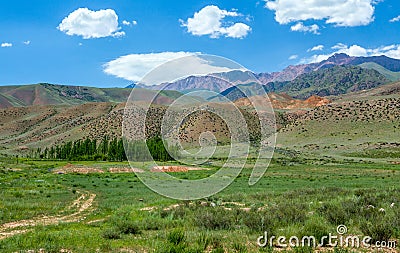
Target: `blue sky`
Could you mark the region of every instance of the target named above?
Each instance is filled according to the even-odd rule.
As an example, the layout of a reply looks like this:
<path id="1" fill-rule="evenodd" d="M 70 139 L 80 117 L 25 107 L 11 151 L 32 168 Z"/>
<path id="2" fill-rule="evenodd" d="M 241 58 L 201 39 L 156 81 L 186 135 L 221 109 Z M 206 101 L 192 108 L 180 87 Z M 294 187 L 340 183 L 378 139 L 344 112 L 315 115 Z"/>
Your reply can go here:
<path id="1" fill-rule="evenodd" d="M 343 52 L 357 56 L 364 56 L 384 54 L 394 58 L 400 58 L 400 17 L 400 2 L 396 0 L 316 0 L 300 1 L 296 0 L 236 1 L 229 0 L 193 1 L 169 1 L 161 0 L 133 1 L 123 0 L 101 1 L 77 1 L 44 0 L 38 1 L 6 0 L 0 2 L 0 85 L 27 84 L 43 82 L 104 87 L 123 87 L 138 79 L 149 70 L 166 60 L 198 52 L 217 55 L 231 59 L 256 72 L 267 72 L 278 71 L 289 65 L 304 63 L 325 59 L 335 52 Z"/>

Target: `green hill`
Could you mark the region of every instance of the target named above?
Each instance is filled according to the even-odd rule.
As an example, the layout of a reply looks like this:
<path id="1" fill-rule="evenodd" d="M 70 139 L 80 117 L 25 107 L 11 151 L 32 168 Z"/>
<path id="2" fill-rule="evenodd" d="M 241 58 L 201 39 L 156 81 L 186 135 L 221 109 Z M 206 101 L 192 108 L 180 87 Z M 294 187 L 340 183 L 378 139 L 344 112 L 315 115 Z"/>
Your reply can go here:
<path id="1" fill-rule="evenodd" d="M 372 62 L 366 62 L 368 63 L 364 63 L 357 66 L 359 66 L 366 69 L 372 69 L 376 70 L 382 74 L 387 78 L 392 81 L 395 81 L 400 80 L 400 72 L 395 72 L 391 71 L 376 63 Z"/>
<path id="2" fill-rule="evenodd" d="M 42 84 L 11 86 L 0 86 L 0 108 L 17 107 L 35 105 L 76 105 L 91 102 L 116 102 L 114 103 L 126 102 L 132 90 L 131 88 L 101 88 L 78 86 L 70 86 L 47 84 Z M 177 91 L 162 91 L 158 98 L 167 102 L 169 98 L 175 98 L 183 95 Z M 154 91 L 140 88 L 135 91 L 141 93 L 141 97 L 146 98 L 153 97 L 157 91 Z"/>
<path id="3" fill-rule="evenodd" d="M 340 101 L 313 109 L 300 116 L 279 131 L 278 138 L 279 146 L 284 147 L 304 153 L 318 154 L 319 156 L 345 157 L 354 159 L 358 157 L 364 157 L 365 152 L 371 153 L 370 158 L 398 158 L 400 153 L 400 145 L 398 135 L 400 124 L 400 109 L 398 105 L 400 102 L 399 96 L 395 97 L 380 98 L 364 100 L 350 101 Z M 393 151 L 397 154 L 392 156 Z"/>
<path id="4" fill-rule="evenodd" d="M 323 96 L 343 94 L 356 91 L 374 88 L 389 82 L 391 81 L 376 70 L 363 68 L 355 66 L 335 66 L 330 68 L 322 69 L 316 71 L 301 75 L 292 81 L 278 82 L 271 82 L 264 86 L 267 92 L 284 92 L 291 96 L 304 99 L 313 95 Z"/>

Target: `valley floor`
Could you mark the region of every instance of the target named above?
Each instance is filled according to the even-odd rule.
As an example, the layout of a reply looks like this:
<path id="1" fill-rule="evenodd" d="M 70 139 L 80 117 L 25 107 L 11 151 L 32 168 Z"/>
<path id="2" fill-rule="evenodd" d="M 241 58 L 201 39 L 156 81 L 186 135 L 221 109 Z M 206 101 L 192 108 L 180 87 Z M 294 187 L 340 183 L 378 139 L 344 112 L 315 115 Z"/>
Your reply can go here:
<path id="1" fill-rule="evenodd" d="M 92 162 L 78 162 L 48 161 L 20 160 L 2 158 L 0 166 L 1 189 L 0 204 L 0 252 L 271 252 L 275 251 L 302 252 L 374 252 L 378 248 L 330 247 L 279 247 L 276 239 L 271 247 L 259 247 L 256 240 L 266 232 L 270 235 L 290 237 L 314 236 L 318 240 L 330 233 L 337 235 L 337 227 L 344 224 L 348 230 L 345 235 L 362 237 L 369 236 L 375 241 L 385 241 L 397 247 L 381 249 L 385 252 L 399 252 L 400 224 L 400 165 L 382 161 L 374 162 L 361 162 L 339 161 L 274 159 L 262 180 L 252 187 L 247 184 L 251 171 L 249 163 L 233 184 L 215 196 L 195 201 L 177 201 L 162 197 L 148 189 L 131 171 L 115 170 L 110 172 L 109 168 L 126 168 L 128 163 Z M 187 179 L 198 179 L 217 171 L 217 167 L 209 169 L 174 173 L 177 177 Z M 92 169 L 70 173 L 54 172 L 66 165 Z M 139 162 L 136 167 L 140 169 L 147 165 Z"/>

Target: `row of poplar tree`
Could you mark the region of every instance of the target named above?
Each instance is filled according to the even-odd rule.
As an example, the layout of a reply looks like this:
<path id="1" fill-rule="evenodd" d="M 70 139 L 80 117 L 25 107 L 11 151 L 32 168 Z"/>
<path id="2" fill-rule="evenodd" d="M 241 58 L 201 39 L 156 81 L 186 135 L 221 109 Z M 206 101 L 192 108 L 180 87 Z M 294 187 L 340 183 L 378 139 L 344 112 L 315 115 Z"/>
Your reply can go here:
<path id="1" fill-rule="evenodd" d="M 46 149 L 38 148 L 34 154 L 32 154 L 33 158 L 42 159 L 82 161 L 123 161 L 127 160 L 127 156 L 124 147 L 123 139 L 116 139 L 118 138 L 111 139 L 106 136 L 100 141 L 88 138 L 87 139 L 67 142 L 61 145 L 57 145 L 44 148 Z M 153 159 L 157 161 L 168 161 L 173 160 L 172 158 L 165 148 L 163 141 L 160 137 L 153 137 L 145 141 L 147 142 L 139 141 L 129 142 L 127 145 L 129 154 L 129 158 L 133 161 L 149 161 Z"/>

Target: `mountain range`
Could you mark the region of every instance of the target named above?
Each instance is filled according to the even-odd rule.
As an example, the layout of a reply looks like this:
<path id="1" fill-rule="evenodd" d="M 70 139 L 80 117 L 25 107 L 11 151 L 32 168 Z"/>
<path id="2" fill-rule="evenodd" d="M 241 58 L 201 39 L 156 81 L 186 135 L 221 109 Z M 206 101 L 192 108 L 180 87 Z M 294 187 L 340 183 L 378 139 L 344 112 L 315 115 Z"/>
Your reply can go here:
<path id="1" fill-rule="evenodd" d="M 318 114 L 322 117 L 310 120 L 316 124 L 321 124 L 320 118 L 334 120 L 351 116 L 349 129 L 357 129 L 358 120 L 369 119 L 373 122 L 377 122 L 394 111 L 400 95 L 400 81 L 392 82 L 400 77 L 400 61 L 384 57 L 351 57 L 339 54 L 319 63 L 290 66 L 281 72 L 269 74 L 265 73 L 256 74 L 250 73 L 228 72 L 204 77 L 200 76 L 190 77 L 165 85 L 168 89 L 161 91 L 153 90 L 161 87 L 144 87 L 139 85 L 129 88 L 103 88 L 46 84 L 7 86 L 0 87 L 0 149 L 2 153 L 31 152 L 34 148 L 47 146 L 72 140 L 88 138 L 100 139 L 105 136 L 120 137 L 125 103 L 133 89 L 137 98 L 146 100 L 158 94 L 149 126 L 157 126 L 161 119 L 163 109 L 175 99 L 186 93 L 200 88 L 212 91 L 233 101 L 247 116 L 252 126 L 256 126 L 252 119 L 254 115 L 249 106 L 252 100 L 264 100 L 266 91 L 276 113 L 277 126 L 285 130 L 284 138 L 289 140 L 303 131 L 309 123 L 309 115 Z M 218 121 L 205 115 L 193 115 L 181 137 L 186 140 L 197 140 L 199 132 L 196 127 L 202 125 L 203 130 L 212 129 Z M 387 124 L 387 129 L 381 135 L 390 135 L 394 128 L 397 112 L 389 117 L 394 123 Z M 286 127 L 299 119 L 300 129 L 292 130 Z M 221 133 L 219 137 L 226 138 L 226 131 L 219 127 L 216 132 Z M 343 122 L 334 122 L 339 130 Z M 357 109 L 351 106 L 361 103 L 361 107 Z M 255 75 L 261 82 L 253 81 Z M 356 114 L 349 113 L 353 110 L 359 110 Z M 224 79 L 232 79 L 232 84 Z M 243 93 L 252 95 L 246 98 Z"/>
<path id="2" fill-rule="evenodd" d="M 102 88 L 78 86 L 70 86 L 41 83 L 42 84 L 10 86 L 0 86 L 0 108 L 16 107 L 36 105 L 77 105 L 92 102 L 108 102 L 117 103 L 126 102 L 132 90 L 129 88 Z M 181 93 L 177 91 L 162 91 L 157 97 L 159 103 L 163 104 L 172 101 L 170 98 L 175 98 L 181 95 Z M 154 96 L 157 92 L 152 90 L 139 88 L 134 91 L 140 93 L 139 97 L 145 100 Z"/>
<path id="3" fill-rule="evenodd" d="M 267 85 L 271 83 L 292 81 L 301 75 L 338 66 L 358 66 L 365 69 L 374 69 L 391 81 L 400 80 L 400 60 L 387 57 L 388 56 L 356 57 L 342 53 L 331 56 L 327 59 L 320 62 L 314 63 L 294 65 L 289 66 L 279 72 L 267 73 L 255 73 L 247 72 L 244 74 L 238 74 L 238 70 L 222 73 L 213 74 L 206 76 L 190 76 L 172 83 L 167 83 L 151 86 L 145 86 L 138 84 L 133 84 L 127 87 L 130 88 L 137 87 L 158 90 L 164 89 L 169 90 L 175 90 L 183 92 L 189 92 L 200 87 L 213 91 L 222 92 L 230 88 L 235 85 L 242 84 L 247 84 L 253 82 L 256 78 L 262 85 Z"/>
<path id="4" fill-rule="evenodd" d="M 140 92 L 140 98 L 146 99 L 154 96 L 158 89 L 164 89 L 157 98 L 159 104 L 166 104 L 185 93 L 201 89 L 215 92 L 216 96 L 224 96 L 233 101 L 245 97 L 244 92 L 249 96 L 263 95 L 267 92 L 284 93 L 294 98 L 305 99 L 313 95 L 324 96 L 335 96 L 377 87 L 400 78 L 400 60 L 389 58 L 385 56 L 363 57 L 352 57 L 345 54 L 335 54 L 326 60 L 316 63 L 305 64 L 290 66 L 279 72 L 254 74 L 250 72 L 234 71 L 203 76 L 191 76 L 172 83 L 167 83 L 155 86 L 132 85 L 128 88 L 103 88 L 76 86 L 66 86 L 42 83 L 34 85 L 0 86 L 0 108 L 5 108 L 18 106 L 45 105 L 57 104 L 62 105 L 76 105 L 91 102 L 107 102 L 118 103 L 126 101 L 134 87 L 136 92 Z M 205 97 L 211 99 L 215 97 Z"/>

